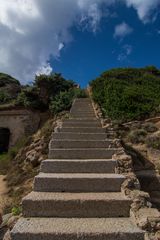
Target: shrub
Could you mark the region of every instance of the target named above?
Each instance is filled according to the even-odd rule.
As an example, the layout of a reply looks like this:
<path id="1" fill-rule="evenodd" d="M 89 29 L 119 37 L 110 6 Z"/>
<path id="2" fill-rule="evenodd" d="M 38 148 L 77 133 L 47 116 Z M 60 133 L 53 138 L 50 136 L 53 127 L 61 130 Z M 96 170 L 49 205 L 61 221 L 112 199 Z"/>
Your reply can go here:
<path id="1" fill-rule="evenodd" d="M 0 104 L 2 104 L 7 103 L 10 99 L 10 98 L 9 94 L 5 93 L 7 92 L 1 91 L 0 92 Z"/>
<path id="2" fill-rule="evenodd" d="M 15 84 L 20 85 L 19 81 L 15 79 L 9 75 L 8 75 L 4 73 L 0 73 L 0 87 L 3 87 L 7 85 L 5 84 Z"/>
<path id="3" fill-rule="evenodd" d="M 84 90 L 78 89 L 70 89 L 69 91 L 61 92 L 53 98 L 52 98 L 49 109 L 50 109 L 51 113 L 56 115 L 61 112 L 67 110 L 69 110 L 71 108 L 73 101 L 75 98 L 86 97 L 86 94 Z"/>
<path id="4" fill-rule="evenodd" d="M 146 138 L 146 142 L 147 146 L 151 148 L 160 150 L 160 132 L 153 134 L 149 136 Z"/>
<path id="5" fill-rule="evenodd" d="M 16 105 L 25 106 L 23 107 L 34 109 L 43 110 L 45 109 L 45 105 L 44 104 L 40 99 L 38 89 L 35 87 L 27 87 L 25 88 L 24 88 L 18 96 L 16 101 Z"/>
<path id="6" fill-rule="evenodd" d="M 68 97 L 69 99 L 70 97 L 70 93 L 67 97 L 66 93 L 66 100 L 64 96 L 62 97 L 61 91 L 62 92 L 69 92 L 73 91 L 74 87 L 74 82 L 69 80 L 65 80 L 61 75 L 62 74 L 55 74 L 57 73 L 49 75 L 44 75 L 36 76 L 33 86 L 26 86 L 21 92 L 18 96 L 17 100 L 16 101 L 16 105 L 24 106 L 24 107 L 43 111 L 45 110 L 52 109 L 52 113 L 53 112 L 57 113 L 59 108 L 63 110 L 64 106 L 62 107 L 62 101 L 66 102 Z M 78 92 L 77 90 L 77 95 L 80 94 L 78 95 L 84 96 L 84 95 L 83 91 L 79 90 Z M 54 101 L 56 102 L 55 106 L 55 110 L 53 106 L 52 108 L 52 102 Z M 59 96 L 62 99 L 58 100 Z M 66 104 L 64 103 L 67 107 L 67 102 Z M 62 100 L 63 97 L 63 101 Z"/>
<path id="7" fill-rule="evenodd" d="M 138 130 L 133 130 L 129 133 L 127 137 L 128 141 L 130 141 L 132 143 L 136 144 L 140 143 L 144 143 L 145 141 L 145 137 L 147 136 L 147 132 L 143 129 L 136 129 Z"/>
<path id="8" fill-rule="evenodd" d="M 73 88 L 75 82 L 67 80 L 63 78 L 61 74 L 53 73 L 55 74 L 48 75 L 44 75 L 36 76 L 34 84 L 35 87 L 39 89 L 39 96 L 42 102 L 47 105 L 50 103 L 50 99 L 55 97 L 55 96 L 61 92 L 68 91 L 69 91 L 69 89 Z"/>
<path id="9" fill-rule="evenodd" d="M 84 89 L 76 88 L 75 90 L 74 88 L 75 97 L 78 98 L 86 98 L 87 96 L 86 91 Z"/>
<path id="10" fill-rule="evenodd" d="M 65 110 L 69 110 L 71 107 L 73 100 L 74 96 L 74 92 L 72 91 L 68 91 L 70 92 L 60 92 L 59 96 L 58 94 L 54 99 L 53 98 L 50 104 L 50 109 L 51 113 L 56 115 L 60 112 Z"/>
<path id="11" fill-rule="evenodd" d="M 20 206 L 17 206 L 13 207 L 11 211 L 14 216 L 20 215 L 22 211 L 22 208 Z"/>
<path id="12" fill-rule="evenodd" d="M 124 121 L 139 119 L 142 119 L 151 115 L 159 111 L 160 99 L 160 71 L 154 67 L 149 67 L 144 68 L 140 69 L 128 68 L 113 69 L 109 71 L 105 72 L 98 78 L 92 81 L 90 84 L 92 88 L 92 94 L 93 98 L 100 106 L 102 110 L 104 116 L 107 116 L 113 119 L 116 119 Z"/>

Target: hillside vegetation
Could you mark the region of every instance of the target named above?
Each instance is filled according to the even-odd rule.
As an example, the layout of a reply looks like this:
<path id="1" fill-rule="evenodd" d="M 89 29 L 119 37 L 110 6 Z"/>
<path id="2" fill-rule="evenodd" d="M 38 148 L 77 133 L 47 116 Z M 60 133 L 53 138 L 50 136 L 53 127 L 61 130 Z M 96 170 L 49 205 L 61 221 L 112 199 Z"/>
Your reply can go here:
<path id="1" fill-rule="evenodd" d="M 2 73 L 0 73 L 0 104 L 5 104 L 13 101 L 13 99 L 16 99 L 19 92 L 20 92 L 21 88 L 19 81 L 15 79 L 9 75 Z"/>
<path id="2" fill-rule="evenodd" d="M 44 111 L 49 111 L 54 115 L 64 110 L 68 110 L 70 108 L 74 98 L 77 97 L 85 97 L 84 91 L 76 88 L 76 84 L 71 80 L 67 80 L 60 74 L 55 73 L 50 75 L 44 75 L 36 76 L 34 81 L 32 85 L 21 86 L 19 82 L 15 79 L 8 75 L 1 73 L 0 76 L 0 109 L 4 109 L 10 107 L 22 107 L 33 110 Z"/>
<path id="3" fill-rule="evenodd" d="M 160 70 L 152 66 L 148 67 L 142 68 L 123 68 L 113 69 L 105 72 L 99 77 L 91 82 L 90 85 L 92 88 L 92 92 L 93 98 L 100 106 L 104 116 L 108 116 L 113 120 L 127 121 L 129 120 L 142 119 L 146 117 L 154 116 L 155 114 L 160 112 Z"/>

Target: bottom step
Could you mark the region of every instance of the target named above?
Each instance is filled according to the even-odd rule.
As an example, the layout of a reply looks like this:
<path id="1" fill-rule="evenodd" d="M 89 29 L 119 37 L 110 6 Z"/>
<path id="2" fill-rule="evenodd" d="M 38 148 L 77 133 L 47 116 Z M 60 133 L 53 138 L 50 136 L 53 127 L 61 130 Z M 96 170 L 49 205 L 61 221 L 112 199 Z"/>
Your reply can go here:
<path id="1" fill-rule="evenodd" d="M 72 218 L 68 219 L 60 218 L 37 218 L 25 219 L 21 218 L 18 222 L 13 229 L 11 233 L 12 240 L 74 240 L 116 240 L 114 239 L 123 240 L 144 240 L 144 232 L 139 229 L 131 222 L 129 218 L 104 218 L 100 219 L 98 218 L 86 219 L 88 218 L 82 219 Z"/>

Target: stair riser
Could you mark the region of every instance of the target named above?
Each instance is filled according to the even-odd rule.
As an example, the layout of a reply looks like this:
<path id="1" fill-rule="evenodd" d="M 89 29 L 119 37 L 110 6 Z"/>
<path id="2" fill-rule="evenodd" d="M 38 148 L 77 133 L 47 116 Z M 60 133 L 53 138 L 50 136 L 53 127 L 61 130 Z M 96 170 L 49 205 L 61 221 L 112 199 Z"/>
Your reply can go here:
<path id="1" fill-rule="evenodd" d="M 114 154 L 118 151 L 114 150 L 106 149 L 108 150 L 102 150 L 98 149 L 98 150 L 91 149 L 87 150 L 88 149 L 70 149 L 72 150 L 64 149 L 50 149 L 49 152 L 49 158 L 52 159 L 111 159 L 113 154 Z"/>
<path id="2" fill-rule="evenodd" d="M 77 123 L 76 121 L 74 122 L 65 122 L 61 125 L 64 127 L 81 127 L 79 128 L 84 127 L 96 127 L 94 128 L 98 127 L 102 127 L 101 123 L 99 122 L 94 122 L 96 123 L 92 122 L 88 122 L 88 123 L 83 122 Z"/>
<path id="3" fill-rule="evenodd" d="M 88 109 L 84 110 L 86 109 L 81 110 L 78 108 L 75 110 L 71 110 L 70 113 L 73 114 L 82 114 L 91 115 L 95 115 L 95 113 L 93 109 L 91 110 L 86 110 Z"/>
<path id="4" fill-rule="evenodd" d="M 56 234 L 58 233 L 52 234 L 48 233 L 44 234 L 40 233 L 39 234 L 29 233 L 13 233 L 11 234 L 12 240 L 65 240 L 88 240 L 116 240 L 114 239 L 123 240 L 144 240 L 144 234 L 136 233 L 132 233 L 120 232 L 119 234 L 115 233 L 102 234 L 98 233 L 93 235 L 90 233 L 86 233 L 78 235 L 73 233 L 69 234 L 61 234 L 63 233 Z"/>
<path id="5" fill-rule="evenodd" d="M 107 178 L 101 179 L 97 178 L 92 179 L 78 178 L 79 179 L 71 178 L 47 178 L 35 177 L 34 186 L 34 191 L 49 192 L 117 192 L 121 191 L 121 184 L 123 183 L 124 179 L 120 178 Z"/>
<path id="6" fill-rule="evenodd" d="M 73 115 L 78 115 L 87 116 L 91 116 L 95 117 L 95 113 L 94 112 L 90 112 L 86 111 L 87 112 L 78 111 L 74 112 L 76 111 L 72 112 L 74 111 L 70 112 L 72 116 Z"/>
<path id="7" fill-rule="evenodd" d="M 88 116 L 72 116 L 72 114 L 70 119 L 75 120 L 77 120 L 88 121 L 86 120 L 90 121 L 94 121 L 92 120 L 97 121 L 97 117 L 96 116 L 92 117 Z"/>
<path id="8" fill-rule="evenodd" d="M 84 118 L 82 117 L 87 118 L 95 118 L 96 117 L 95 114 L 91 114 L 81 113 L 73 114 L 72 112 L 71 117 L 77 117 L 80 118 L 78 117 L 82 118 L 80 117 Z"/>
<path id="9" fill-rule="evenodd" d="M 81 120 L 75 119 L 66 119 L 65 118 L 64 123 L 68 122 L 67 123 L 73 122 L 78 123 L 100 123 L 100 121 L 96 119 L 94 120 L 93 118 L 92 120 L 88 119 L 79 119 Z"/>
<path id="10" fill-rule="evenodd" d="M 82 107 L 73 107 L 70 112 L 85 112 L 94 113 L 94 109 L 91 107 L 84 107 L 86 108 Z"/>
<path id="11" fill-rule="evenodd" d="M 107 148 L 112 146 L 113 144 L 113 142 L 111 141 L 73 141 L 67 140 L 69 141 L 53 140 L 55 141 L 51 140 L 49 145 L 50 149 L 57 148 Z"/>
<path id="12" fill-rule="evenodd" d="M 48 173 L 113 173 L 115 172 L 116 164 L 117 166 L 116 161 L 109 161 L 111 160 L 105 161 L 98 160 L 96 161 L 92 160 L 88 161 L 84 160 L 76 161 L 72 160 L 70 161 L 66 160 L 56 161 L 52 160 L 48 161 L 46 160 L 41 163 L 41 172 Z"/>
<path id="13" fill-rule="evenodd" d="M 81 133 L 83 134 L 73 133 L 54 133 L 52 134 L 53 140 L 56 139 L 70 140 L 68 139 L 75 140 L 105 140 L 106 138 L 106 134 L 97 134 L 99 133 L 95 134 L 85 134 Z"/>
<path id="14" fill-rule="evenodd" d="M 92 128 L 93 127 L 88 128 L 84 128 L 80 127 L 82 128 L 76 127 L 78 128 L 70 127 L 72 128 L 66 127 L 62 127 L 64 128 L 60 128 L 59 131 L 60 132 L 70 132 L 68 133 L 72 132 L 75 133 L 73 132 L 82 133 L 105 133 L 106 130 L 102 128 L 96 128 L 98 127 Z"/>
<path id="15" fill-rule="evenodd" d="M 109 201 L 97 200 L 92 201 L 90 200 L 81 202 L 81 201 L 77 199 L 78 200 L 63 201 L 65 200 L 55 200 L 57 201 L 51 200 L 45 200 L 41 201 L 23 200 L 22 205 L 23 211 L 23 215 L 26 217 L 59 217 L 70 218 L 76 217 L 83 218 L 88 217 L 86 218 L 99 217 L 129 217 L 130 206 L 130 202 L 128 200 L 124 201 L 118 201 L 114 200 L 114 199 Z"/>

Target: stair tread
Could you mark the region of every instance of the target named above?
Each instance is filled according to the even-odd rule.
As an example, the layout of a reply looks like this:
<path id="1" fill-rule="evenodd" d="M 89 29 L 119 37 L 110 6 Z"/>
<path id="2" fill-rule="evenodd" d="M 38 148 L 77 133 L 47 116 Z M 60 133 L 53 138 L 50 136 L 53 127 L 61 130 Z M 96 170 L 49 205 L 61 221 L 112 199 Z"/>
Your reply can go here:
<path id="1" fill-rule="evenodd" d="M 98 151 L 96 150 L 105 151 L 111 151 L 115 150 L 116 151 L 121 150 L 117 148 L 103 148 L 105 147 L 99 148 L 86 148 L 82 147 L 84 148 L 63 148 L 65 149 L 59 148 L 52 148 L 54 149 L 50 148 L 52 150 L 56 150 L 67 151 L 65 150 L 70 151 L 83 151 L 81 150 L 90 151 Z"/>
<path id="2" fill-rule="evenodd" d="M 15 234 L 17 231 L 19 235 L 20 234 L 24 233 L 41 234 L 48 234 L 46 235 L 53 234 L 51 233 L 58 235 L 59 233 L 62 237 L 62 234 L 73 234 L 79 238 L 79 239 L 83 239 L 81 235 L 81 237 L 78 235 L 82 234 L 92 234 L 96 235 L 107 234 L 115 234 L 118 238 L 119 234 L 126 233 L 139 233 L 143 238 L 144 231 L 140 230 L 138 227 L 133 224 L 129 218 L 30 218 L 24 219 L 26 218 L 21 218 L 13 229 L 11 234 Z M 144 239 L 142 238 L 134 238 L 137 239 Z M 123 237 L 119 239 L 124 239 Z"/>
<path id="3" fill-rule="evenodd" d="M 66 193 L 60 192 L 62 193 L 56 192 L 35 192 L 33 191 L 24 198 L 24 200 L 32 200 L 36 201 L 49 200 L 54 200 L 58 201 L 62 200 L 66 201 L 73 200 L 88 201 L 86 200 L 99 201 L 114 201 L 112 200 L 121 201 L 131 201 L 130 199 L 126 197 L 123 193 L 119 192 L 113 192 L 99 193 L 93 192 L 95 193 Z"/>
<path id="4" fill-rule="evenodd" d="M 90 163 L 94 162 L 98 162 L 96 161 L 101 162 L 105 162 L 103 161 L 108 162 L 115 162 L 116 164 L 117 161 L 113 159 L 67 159 L 63 158 L 65 159 L 48 159 L 41 161 L 44 162 L 64 162 L 62 161 L 71 162 L 92 162 Z"/>
<path id="5" fill-rule="evenodd" d="M 102 178 L 115 179 L 113 178 L 117 179 L 118 177 L 118 179 L 122 178 L 120 179 L 125 179 L 125 176 L 123 175 L 112 173 L 97 173 L 99 174 L 93 173 L 44 173 L 40 172 L 39 175 L 36 176 L 37 179 L 37 177 L 44 178 L 65 178 L 63 179 L 68 178 L 69 179 L 76 178 L 74 179 L 78 178 L 89 179 L 104 179 Z"/>

